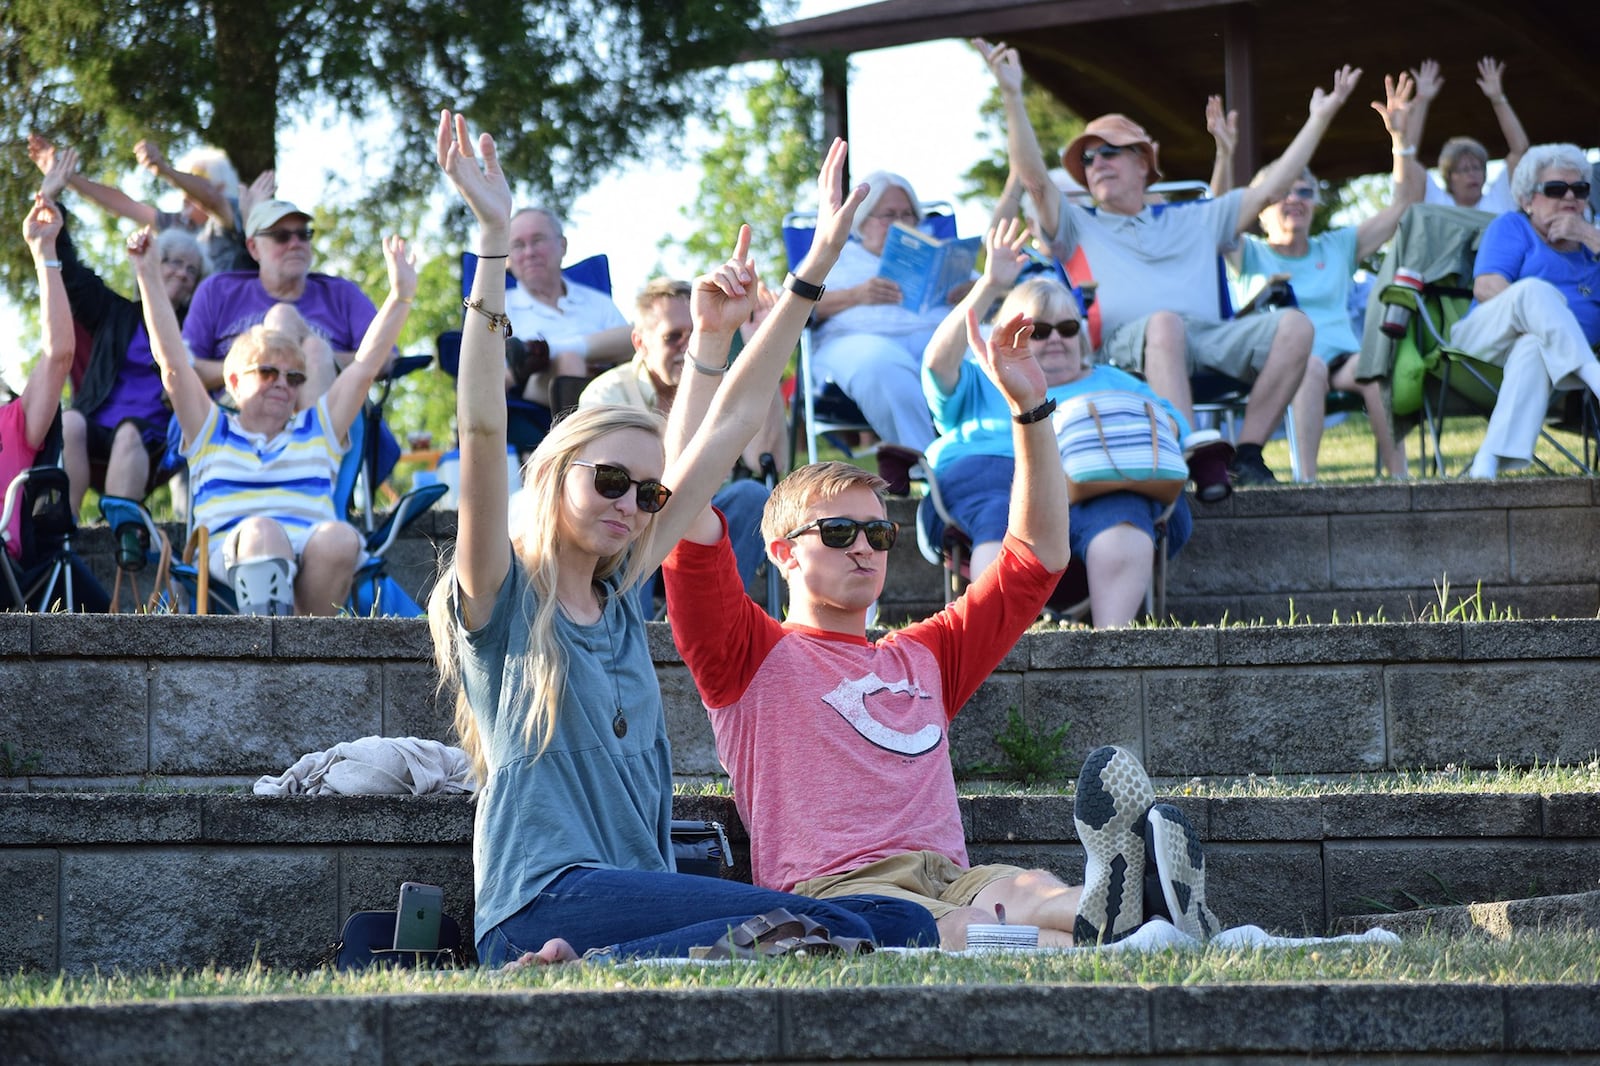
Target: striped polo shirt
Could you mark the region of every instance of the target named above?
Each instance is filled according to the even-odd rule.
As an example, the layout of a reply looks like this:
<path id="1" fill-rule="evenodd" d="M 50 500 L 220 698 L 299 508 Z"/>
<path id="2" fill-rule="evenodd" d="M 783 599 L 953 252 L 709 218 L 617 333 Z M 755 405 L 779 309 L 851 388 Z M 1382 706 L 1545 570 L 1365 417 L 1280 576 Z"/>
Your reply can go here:
<path id="1" fill-rule="evenodd" d="M 312 528 L 321 522 L 339 520 L 332 501 L 335 482 L 348 439 L 342 444 L 332 430 L 325 396 L 311 409 L 297 413 L 282 432 L 270 438 L 241 428 L 229 413 L 215 404 L 196 438 L 184 452 L 191 471 L 193 523 L 207 527 L 213 554 L 221 551 L 224 537 L 242 520 L 253 515 L 272 518 L 283 526 L 297 555 L 301 552 Z"/>

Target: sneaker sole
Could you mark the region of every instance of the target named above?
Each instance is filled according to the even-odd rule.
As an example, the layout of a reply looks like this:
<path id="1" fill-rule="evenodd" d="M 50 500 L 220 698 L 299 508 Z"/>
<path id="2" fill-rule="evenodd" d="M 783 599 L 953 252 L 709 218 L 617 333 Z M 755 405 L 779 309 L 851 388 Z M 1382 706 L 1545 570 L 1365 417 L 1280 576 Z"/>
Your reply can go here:
<path id="1" fill-rule="evenodd" d="M 1079 776 L 1074 809 L 1075 826 L 1086 853 L 1084 884 L 1074 927 L 1074 943 L 1082 945 L 1115 942 L 1135 931 L 1144 921 L 1143 892 L 1145 843 L 1144 839 L 1145 817 L 1155 797 L 1148 777 L 1138 759 L 1123 749 L 1107 746 L 1092 751 Z"/>
<path id="2" fill-rule="evenodd" d="M 1206 904 L 1204 850 L 1198 835 L 1180 809 L 1169 804 L 1154 804 L 1149 812 L 1144 831 L 1170 921 L 1182 932 L 1202 942 L 1209 940 L 1219 929 L 1219 922 Z"/>

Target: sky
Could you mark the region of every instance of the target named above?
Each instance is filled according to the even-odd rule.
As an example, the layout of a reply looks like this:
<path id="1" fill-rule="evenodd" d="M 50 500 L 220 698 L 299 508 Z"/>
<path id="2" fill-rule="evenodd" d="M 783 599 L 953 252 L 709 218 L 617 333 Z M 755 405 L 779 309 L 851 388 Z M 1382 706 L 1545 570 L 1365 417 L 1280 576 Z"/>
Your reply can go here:
<path id="1" fill-rule="evenodd" d="M 849 97 L 852 173 L 860 176 L 878 168 L 893 170 L 908 178 L 923 199 L 955 202 L 960 233 L 980 233 L 988 215 L 983 206 L 959 204 L 960 175 L 986 151 L 977 138 L 980 106 L 991 83 L 984 61 L 963 41 L 938 42 L 858 53 L 852 58 Z M 617 302 L 626 314 L 632 297 L 660 267 L 669 274 L 688 277 L 692 268 L 675 258 L 675 249 L 657 249 L 659 233 L 639 231 L 640 204 L 650 204 L 650 218 L 675 236 L 685 236 L 692 227 L 680 211 L 694 200 L 701 174 L 695 161 L 710 139 L 704 128 L 694 123 L 674 146 L 674 166 L 663 166 L 658 159 L 632 164 L 604 177 L 568 211 L 569 262 L 602 252 L 609 256 Z M 327 201 L 333 195 L 325 174 L 330 157 L 348 161 L 348 137 L 340 131 L 336 115 L 320 114 L 280 132 L 277 147 L 278 196 L 306 207 Z M 810 17 L 860 5 L 861 0 L 801 0 L 796 18 Z M 0 298 L 0 335 L 17 337 L 22 328 L 17 309 Z M 0 371 L 16 382 L 18 359 L 35 355 L 7 344 Z M 175 210 L 180 198 L 170 193 L 159 206 Z M 782 263 L 765 273 L 782 275 Z M 128 191 L 144 196 L 135 182 Z M 422 245 L 423 255 L 437 251 Z"/>

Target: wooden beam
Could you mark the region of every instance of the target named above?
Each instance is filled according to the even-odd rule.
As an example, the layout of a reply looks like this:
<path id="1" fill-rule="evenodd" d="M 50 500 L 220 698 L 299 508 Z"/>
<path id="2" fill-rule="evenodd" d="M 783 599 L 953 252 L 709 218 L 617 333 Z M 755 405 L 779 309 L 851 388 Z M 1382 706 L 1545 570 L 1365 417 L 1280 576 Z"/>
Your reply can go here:
<path id="1" fill-rule="evenodd" d="M 1239 112 L 1238 141 L 1234 155 L 1234 179 L 1237 186 L 1247 185 L 1262 164 L 1260 116 L 1257 100 L 1255 65 L 1256 24 L 1254 10 L 1244 5 L 1233 5 L 1224 12 L 1224 69 L 1225 107 Z"/>

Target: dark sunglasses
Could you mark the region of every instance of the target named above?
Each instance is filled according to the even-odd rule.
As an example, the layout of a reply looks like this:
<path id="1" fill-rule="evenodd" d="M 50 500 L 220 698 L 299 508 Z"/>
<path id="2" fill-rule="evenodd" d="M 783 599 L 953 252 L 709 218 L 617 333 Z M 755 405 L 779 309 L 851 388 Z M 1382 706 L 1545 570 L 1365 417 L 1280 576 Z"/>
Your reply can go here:
<path id="1" fill-rule="evenodd" d="M 590 468 L 594 470 L 594 488 L 605 499 L 619 499 L 625 495 L 630 485 L 636 487 L 635 497 L 638 508 L 645 513 L 658 513 L 673 493 L 659 481 L 654 479 L 635 480 L 631 478 L 627 470 L 616 466 L 584 460 L 573 459 L 572 465 Z"/>
<path id="2" fill-rule="evenodd" d="M 1565 198 L 1569 190 L 1579 201 L 1588 198 L 1591 190 L 1591 183 L 1587 181 L 1570 182 L 1562 181 L 1548 181 L 1537 187 L 1538 191 L 1547 198 L 1559 200 Z"/>
<path id="3" fill-rule="evenodd" d="M 268 384 L 276 382 L 281 374 L 290 387 L 299 387 L 307 381 L 307 374 L 301 371 L 291 370 L 286 371 L 276 366 L 267 364 L 260 364 L 245 368 L 246 371 L 257 375 L 263 383 Z"/>
<path id="4" fill-rule="evenodd" d="M 1078 335 L 1081 329 L 1081 322 L 1075 318 L 1055 323 L 1037 321 L 1032 324 L 1031 331 L 1031 339 L 1039 341 L 1047 341 L 1053 333 L 1058 333 L 1064 340 Z"/>
<path id="5" fill-rule="evenodd" d="M 288 244 L 293 238 L 298 238 L 306 243 L 310 243 L 315 232 L 311 226 L 291 229 L 277 229 L 265 230 L 258 232 L 257 236 L 264 236 L 280 244 Z"/>
<path id="6" fill-rule="evenodd" d="M 889 551 L 897 541 L 898 523 L 885 519 L 871 520 L 863 522 L 843 517 L 825 517 L 806 524 L 786 534 L 783 539 L 792 539 L 804 533 L 815 530 L 824 546 L 835 549 L 849 549 L 856 541 L 858 534 L 865 533 L 868 546 L 875 551 Z"/>
<path id="7" fill-rule="evenodd" d="M 1081 163 L 1085 169 L 1090 168 L 1097 157 L 1103 159 L 1111 159 L 1133 149 L 1127 146 L 1121 146 L 1109 144 L 1103 144 L 1093 148 L 1085 149 L 1081 155 Z"/>
<path id="8" fill-rule="evenodd" d="M 1314 187 L 1307 185 L 1298 185 L 1288 190 L 1284 197 L 1285 200 L 1295 198 L 1309 202 L 1314 202 L 1317 198 L 1317 191 Z"/>

